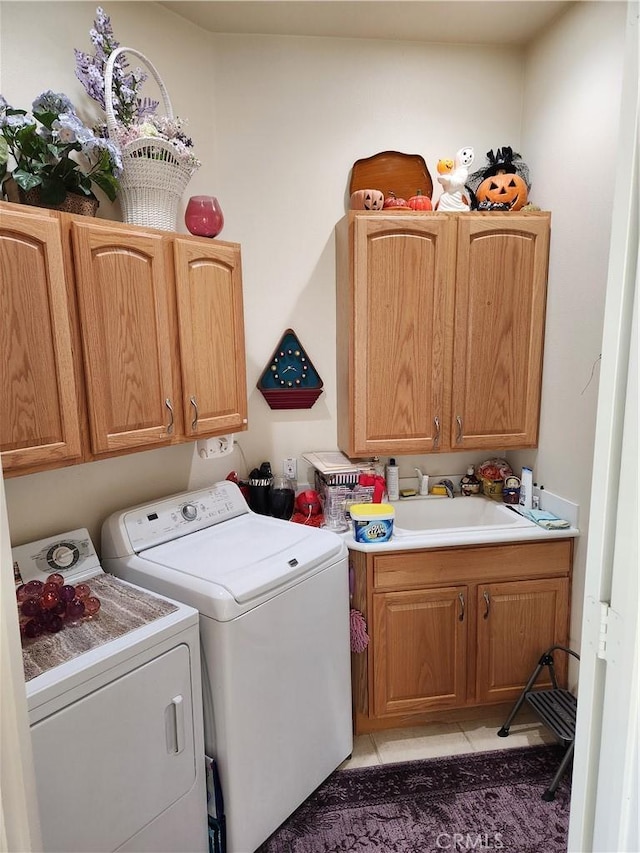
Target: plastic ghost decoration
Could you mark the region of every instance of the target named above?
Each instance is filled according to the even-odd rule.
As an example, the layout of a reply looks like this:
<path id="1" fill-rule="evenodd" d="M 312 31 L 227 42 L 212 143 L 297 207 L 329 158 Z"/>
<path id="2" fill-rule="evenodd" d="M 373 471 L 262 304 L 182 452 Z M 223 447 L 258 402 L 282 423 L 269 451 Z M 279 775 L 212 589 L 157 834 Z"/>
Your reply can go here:
<path id="1" fill-rule="evenodd" d="M 474 150 L 470 147 L 463 147 L 457 152 L 454 159 L 452 168 L 448 168 L 450 161 L 440 160 L 437 167 L 439 174 L 437 179 L 443 188 L 443 192 L 438 201 L 437 206 L 438 211 L 467 211 L 471 209 L 467 198 L 464 194 L 468 175 L 468 169 L 474 159 Z"/>

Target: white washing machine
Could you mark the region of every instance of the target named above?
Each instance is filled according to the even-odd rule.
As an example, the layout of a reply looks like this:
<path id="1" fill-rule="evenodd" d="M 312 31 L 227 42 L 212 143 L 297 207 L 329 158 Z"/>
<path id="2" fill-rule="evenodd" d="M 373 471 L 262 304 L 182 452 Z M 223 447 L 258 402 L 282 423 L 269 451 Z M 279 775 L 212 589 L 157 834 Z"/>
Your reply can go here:
<path id="1" fill-rule="evenodd" d="M 12 549 L 15 582 L 44 581 L 53 572 L 62 573 L 66 585 L 87 584 L 102 604 L 97 615 L 23 644 L 23 659 L 43 845 L 47 853 L 81 851 L 207 852 L 208 842 L 198 614 L 195 609 L 156 595 L 103 573 L 87 530 L 79 529 Z"/>
<path id="2" fill-rule="evenodd" d="M 202 646 L 205 741 L 207 753 L 217 760 L 224 800 L 228 853 L 252 853 L 352 751 L 348 581 L 347 552 L 343 541 L 333 533 L 256 514 L 250 510 L 237 485 L 224 481 L 202 490 L 181 494 L 112 515 L 102 529 L 102 559 L 105 570 L 198 608 Z"/>

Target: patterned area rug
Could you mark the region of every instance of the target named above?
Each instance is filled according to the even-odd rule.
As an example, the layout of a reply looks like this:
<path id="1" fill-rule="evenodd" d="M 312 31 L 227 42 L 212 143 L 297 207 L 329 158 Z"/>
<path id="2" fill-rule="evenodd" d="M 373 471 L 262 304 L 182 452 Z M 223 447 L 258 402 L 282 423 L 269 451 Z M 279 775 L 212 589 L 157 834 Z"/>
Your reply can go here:
<path id="1" fill-rule="evenodd" d="M 543 802 L 542 795 L 550 783 L 563 755 L 562 747 L 545 745 L 471 754 L 334 772 L 259 849 L 258 853 L 429 853 L 500 850 L 506 853 L 566 853 L 570 798 L 570 774 L 565 775 L 553 801 Z"/>

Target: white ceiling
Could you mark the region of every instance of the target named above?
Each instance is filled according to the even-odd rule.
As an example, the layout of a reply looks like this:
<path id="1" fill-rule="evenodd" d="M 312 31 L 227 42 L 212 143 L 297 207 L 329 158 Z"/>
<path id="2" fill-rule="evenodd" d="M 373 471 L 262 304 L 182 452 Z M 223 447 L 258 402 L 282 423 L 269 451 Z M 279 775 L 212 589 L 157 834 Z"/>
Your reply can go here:
<path id="1" fill-rule="evenodd" d="M 198 0 L 179 0 L 179 2 L 162 2 L 161 5 L 210 32 L 380 39 L 469 44 L 525 44 L 531 40 L 554 19 L 569 7 L 575 0 L 445 0 Z"/>

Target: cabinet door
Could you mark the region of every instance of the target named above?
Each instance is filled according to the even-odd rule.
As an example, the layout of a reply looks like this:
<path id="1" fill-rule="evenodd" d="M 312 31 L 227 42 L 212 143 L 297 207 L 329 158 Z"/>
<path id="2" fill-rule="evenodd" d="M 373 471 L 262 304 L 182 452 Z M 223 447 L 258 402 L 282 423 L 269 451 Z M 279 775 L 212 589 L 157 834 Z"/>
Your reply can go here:
<path id="1" fill-rule="evenodd" d="M 172 270 L 166 258 L 166 238 L 139 231 L 74 222 L 72 228 L 77 290 L 80 310 L 92 449 L 95 454 L 166 444 L 172 438 L 174 393 L 171 358 L 172 339 L 168 311 Z"/>
<path id="2" fill-rule="evenodd" d="M 513 701 L 519 696 L 544 651 L 554 644 L 566 645 L 568 633 L 569 584 L 568 578 L 549 578 L 530 581 L 481 584 L 477 591 L 477 629 L 478 635 L 476 697 L 478 702 Z M 566 676 L 564 654 L 558 657 L 557 673 L 561 682 Z M 544 686 L 542 676 L 536 686 Z"/>
<path id="3" fill-rule="evenodd" d="M 352 285 L 347 316 L 340 317 L 345 302 L 339 298 L 338 329 L 344 323 L 349 323 L 349 354 L 339 373 L 339 383 L 348 387 L 349 416 L 346 431 L 344 411 L 339 413 L 339 439 L 344 449 L 352 455 L 375 455 L 395 453 L 421 453 L 437 450 L 441 440 L 440 430 L 445 416 L 444 386 L 447 280 L 452 276 L 455 234 L 454 221 L 443 215 L 388 215 L 355 215 L 352 220 L 351 248 L 352 256 Z"/>
<path id="4" fill-rule="evenodd" d="M 8 474 L 26 468 L 79 459 L 81 452 L 77 389 L 74 367 L 70 315 L 64 267 L 60 227 L 57 219 L 10 212 L 3 208 L 0 214 L 0 296 L 2 380 L 1 391 L 0 444 L 3 468 Z"/>
<path id="5" fill-rule="evenodd" d="M 174 239 L 174 251 L 180 349 L 181 357 L 185 434 L 189 436 L 220 434 L 247 429 L 247 398 L 240 247 L 234 244 L 185 239 Z"/>
<path id="6" fill-rule="evenodd" d="M 459 217 L 453 362 L 452 418 L 450 440 L 452 449 L 528 447 L 536 446 L 538 434 L 549 238 L 549 214 L 476 214 Z"/>
<path id="7" fill-rule="evenodd" d="M 370 682 L 374 688 L 369 694 L 373 699 L 373 713 L 377 716 L 459 706 L 464 704 L 466 687 L 467 590 L 466 586 L 373 594 L 372 655 L 370 665 Z"/>

